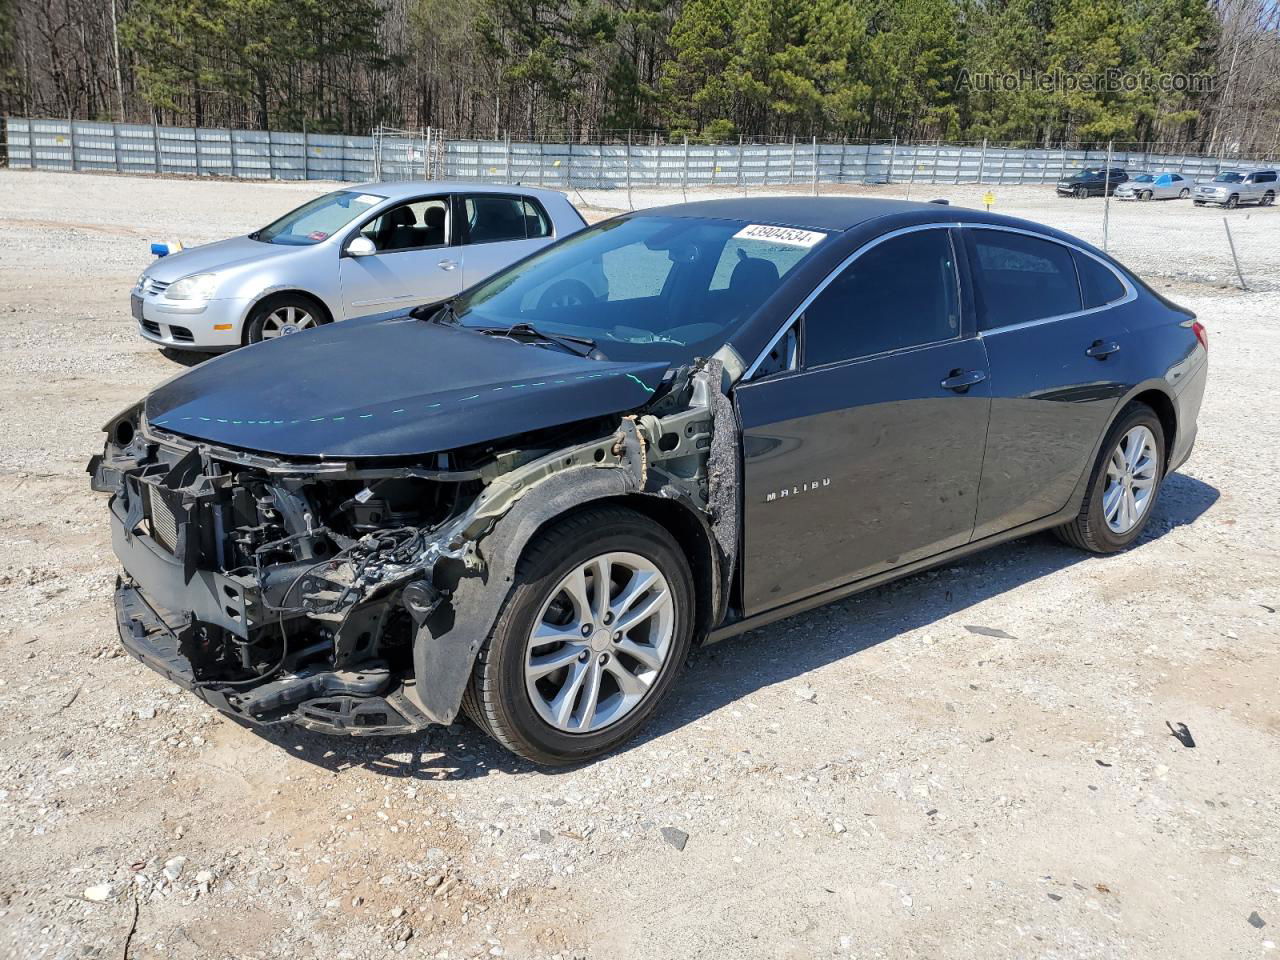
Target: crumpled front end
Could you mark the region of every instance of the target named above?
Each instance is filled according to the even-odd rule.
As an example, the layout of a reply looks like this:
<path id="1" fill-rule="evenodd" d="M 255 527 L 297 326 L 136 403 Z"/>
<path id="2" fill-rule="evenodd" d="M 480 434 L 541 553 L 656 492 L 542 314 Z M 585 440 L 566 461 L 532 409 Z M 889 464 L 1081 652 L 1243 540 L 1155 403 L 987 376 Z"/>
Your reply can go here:
<path id="1" fill-rule="evenodd" d="M 680 373 L 637 415 L 600 418 L 467 449 L 400 460 L 300 461 L 199 443 L 145 422 L 140 406 L 108 424 L 106 450 L 89 464 L 94 489 L 108 493 L 113 546 L 124 568 L 114 596 L 122 644 L 140 661 L 239 721 L 254 725 L 290 723 L 325 732 L 361 735 L 406 733 L 455 719 L 476 652 L 496 619 L 523 546 L 543 522 L 586 501 L 608 497 L 650 497 L 677 502 L 704 527 L 717 572 L 712 594 L 721 605 L 736 533 L 736 455 L 732 437 L 714 445 L 724 463 L 713 465 L 713 424 L 734 430 L 718 362 Z"/>

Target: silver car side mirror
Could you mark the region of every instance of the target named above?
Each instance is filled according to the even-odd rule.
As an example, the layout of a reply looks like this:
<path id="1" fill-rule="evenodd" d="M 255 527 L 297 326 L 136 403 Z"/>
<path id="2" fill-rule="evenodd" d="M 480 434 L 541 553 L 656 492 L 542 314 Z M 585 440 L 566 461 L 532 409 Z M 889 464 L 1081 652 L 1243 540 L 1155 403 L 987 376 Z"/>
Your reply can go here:
<path id="1" fill-rule="evenodd" d="M 376 247 L 372 240 L 365 236 L 357 236 L 348 245 L 346 249 L 347 253 L 352 256 L 361 257 L 375 254 L 377 251 Z"/>

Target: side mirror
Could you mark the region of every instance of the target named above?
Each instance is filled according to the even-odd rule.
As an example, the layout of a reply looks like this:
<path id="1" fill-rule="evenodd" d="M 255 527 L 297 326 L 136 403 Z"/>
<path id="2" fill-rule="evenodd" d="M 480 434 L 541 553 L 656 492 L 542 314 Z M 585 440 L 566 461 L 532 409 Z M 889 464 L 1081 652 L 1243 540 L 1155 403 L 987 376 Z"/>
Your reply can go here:
<path id="1" fill-rule="evenodd" d="M 347 245 L 346 252 L 350 255 L 356 257 L 361 257 L 375 254 L 377 251 L 375 244 L 366 236 L 360 235 L 355 238 Z"/>

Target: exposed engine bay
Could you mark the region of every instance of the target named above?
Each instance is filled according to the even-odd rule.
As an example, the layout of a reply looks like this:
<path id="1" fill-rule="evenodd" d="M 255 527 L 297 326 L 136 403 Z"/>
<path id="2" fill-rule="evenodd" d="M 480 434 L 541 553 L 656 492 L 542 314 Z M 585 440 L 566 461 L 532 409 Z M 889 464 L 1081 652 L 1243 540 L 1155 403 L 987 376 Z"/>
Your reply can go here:
<path id="1" fill-rule="evenodd" d="M 232 716 L 251 724 L 295 723 L 316 730 L 355 734 L 402 733 L 454 720 L 477 651 L 500 609 L 522 548 L 542 524 L 584 503 L 605 498 L 639 498 L 679 507 L 702 538 L 714 574 L 707 585 L 707 624 L 723 616 L 737 541 L 739 469 L 735 417 L 723 390 L 723 364 L 715 359 L 670 373 L 643 408 L 629 415 L 599 417 L 460 450 L 396 459 L 289 459 L 202 442 L 148 422 L 140 405 L 108 424 L 106 450 L 89 465 L 95 489 L 110 493 L 114 546 L 126 569 L 116 591 L 117 619 L 125 646 L 139 659 Z"/>

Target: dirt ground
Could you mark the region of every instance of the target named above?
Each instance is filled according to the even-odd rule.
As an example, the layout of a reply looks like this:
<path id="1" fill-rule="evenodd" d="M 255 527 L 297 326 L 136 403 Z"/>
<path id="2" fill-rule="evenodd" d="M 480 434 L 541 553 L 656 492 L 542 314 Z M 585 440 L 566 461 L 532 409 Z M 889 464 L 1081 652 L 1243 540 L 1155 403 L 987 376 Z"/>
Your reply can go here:
<path id="1" fill-rule="evenodd" d="M 361 741 L 243 730 L 120 653 L 109 602 L 115 570 L 103 498 L 89 491 L 84 469 L 107 418 L 182 367 L 140 340 L 127 313 L 127 289 L 149 261 L 148 239 L 210 240 L 255 228 L 324 186 L 192 182 L 0 171 L 0 956 L 31 958 L 506 957 L 613 958 L 1187 958 L 1266 956 L 1280 939 L 1280 445 L 1276 375 L 1280 367 L 1280 211 L 1243 209 L 1227 213 L 1252 293 L 1237 289 L 1220 213 L 1177 202 L 1110 206 L 1111 249 L 1208 325 L 1212 369 L 1194 458 L 1168 483 L 1143 542 L 1124 556 L 1091 559 L 1040 535 L 695 652 L 671 701 L 641 739 L 608 759 L 570 772 L 547 773 L 514 761 L 465 724 L 416 738 Z M 1101 242 L 1102 201 L 1057 200 L 1049 187 L 997 188 L 997 207 Z M 915 188 L 914 197 L 981 203 L 982 187 Z M 1182 747 L 1165 723 L 1186 723 L 1197 747 Z M 615 193 L 584 198 L 602 209 L 626 203 Z M 682 850 L 662 833 L 669 826 L 688 835 Z"/>

